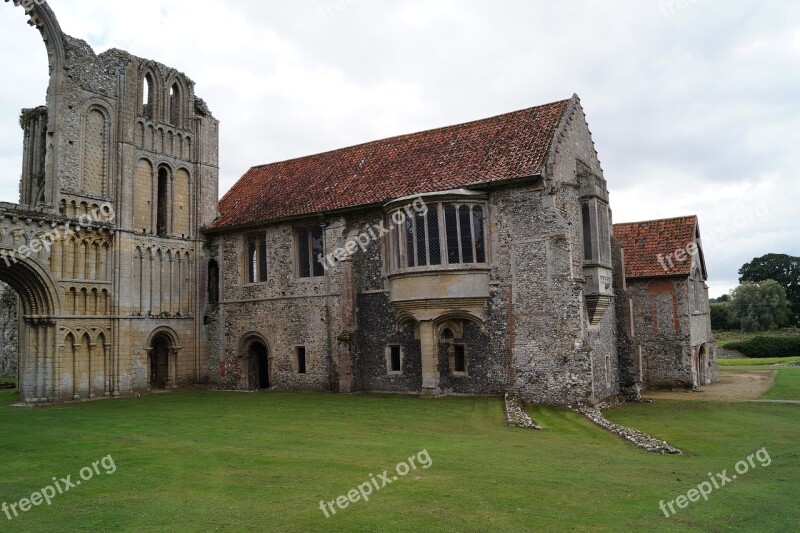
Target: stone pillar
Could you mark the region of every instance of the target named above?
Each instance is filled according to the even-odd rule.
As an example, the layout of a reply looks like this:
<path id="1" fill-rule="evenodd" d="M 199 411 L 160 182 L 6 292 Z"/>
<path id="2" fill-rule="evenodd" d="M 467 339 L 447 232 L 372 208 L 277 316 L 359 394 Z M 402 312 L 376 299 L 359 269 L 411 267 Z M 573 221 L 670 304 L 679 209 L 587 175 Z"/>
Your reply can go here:
<path id="1" fill-rule="evenodd" d="M 89 343 L 88 364 L 88 398 L 91 399 L 95 398 L 94 387 L 93 362 L 96 350 L 97 345 L 93 343 Z"/>
<path id="2" fill-rule="evenodd" d="M 343 332 L 353 333 L 356 328 L 356 305 L 355 288 L 353 284 L 352 267 L 352 260 L 349 258 L 340 263 L 341 273 L 341 322 Z M 351 342 L 342 343 L 341 339 L 337 346 L 337 350 L 340 354 L 339 359 L 339 392 L 344 393 L 349 393 L 353 392 L 354 385 L 352 371 L 352 346 Z"/>
<path id="3" fill-rule="evenodd" d="M 104 379 L 104 396 L 108 398 L 111 394 L 111 390 L 112 386 L 111 376 L 110 345 L 105 343 L 102 348 L 103 350 L 103 357 Z"/>
<path id="4" fill-rule="evenodd" d="M 422 391 L 423 395 L 437 395 L 441 392 L 439 387 L 440 377 L 438 366 L 438 346 L 436 341 L 434 323 L 431 321 L 423 321 L 419 323 L 420 333 L 421 352 L 422 366 Z"/>
<path id="5" fill-rule="evenodd" d="M 79 349 L 80 344 L 76 345 L 77 339 L 74 338 L 71 352 L 72 352 L 73 375 L 72 379 L 73 383 L 73 400 L 79 400 L 80 396 L 78 388 L 78 358 L 80 347 Z"/>
<path id="6" fill-rule="evenodd" d="M 179 349 L 170 349 L 170 357 L 168 373 L 169 373 L 169 381 L 168 388 L 175 390 L 178 388 L 177 381 L 177 369 L 178 355 Z"/>

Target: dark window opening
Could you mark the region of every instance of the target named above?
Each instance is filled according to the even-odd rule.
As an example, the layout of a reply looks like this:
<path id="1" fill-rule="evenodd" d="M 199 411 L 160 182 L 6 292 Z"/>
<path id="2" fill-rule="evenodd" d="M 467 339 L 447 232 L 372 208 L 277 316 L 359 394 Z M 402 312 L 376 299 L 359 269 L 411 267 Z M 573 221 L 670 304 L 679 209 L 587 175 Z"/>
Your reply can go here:
<path id="1" fill-rule="evenodd" d="M 486 252 L 484 231 L 483 210 L 481 207 L 475 206 L 472 211 L 473 219 L 473 233 L 475 238 L 476 262 L 479 263 L 486 263 Z"/>
<path id="2" fill-rule="evenodd" d="M 465 345 L 454 345 L 454 372 L 461 373 L 466 373 L 466 360 Z"/>
<path id="3" fill-rule="evenodd" d="M 153 87 L 153 81 L 151 76 L 148 72 L 144 77 L 142 85 L 142 106 L 143 104 L 142 114 L 148 118 L 152 116 Z"/>
<path id="4" fill-rule="evenodd" d="M 417 264 L 419 266 L 427 266 L 428 264 L 426 245 L 427 245 L 425 222 L 427 220 L 423 212 L 418 213 L 414 220 L 416 236 Z"/>
<path id="5" fill-rule="evenodd" d="M 297 364 L 298 374 L 307 374 L 306 361 L 306 348 L 302 346 L 298 346 L 296 349 Z"/>
<path id="6" fill-rule="evenodd" d="M 219 302 L 219 267 L 217 261 L 211 258 L 208 265 L 208 300 L 210 305 L 217 305 Z"/>
<path id="7" fill-rule="evenodd" d="M 402 372 L 402 365 L 401 350 L 400 346 L 390 346 L 390 372 Z"/>
<path id="8" fill-rule="evenodd" d="M 180 89 L 177 83 L 174 83 L 170 90 L 170 123 L 177 125 L 179 121 L 180 117 Z"/>
<path id="9" fill-rule="evenodd" d="M 300 228 L 297 232 L 298 254 L 298 262 L 299 278 L 319 277 L 324 276 L 325 272 L 324 261 L 324 243 L 323 228 L 320 226 L 315 226 L 308 228 Z"/>
<path id="10" fill-rule="evenodd" d="M 582 219 L 583 237 L 584 259 L 587 261 L 593 261 L 592 238 L 591 210 L 588 204 L 582 204 Z"/>
<path id="11" fill-rule="evenodd" d="M 610 263 L 611 259 L 610 238 L 610 220 L 608 207 L 606 205 L 598 204 L 598 208 L 599 240 L 599 249 L 600 261 L 604 263 Z"/>
<path id="12" fill-rule="evenodd" d="M 442 261 L 441 252 L 440 232 L 439 223 L 438 210 L 435 208 L 429 208 L 427 216 L 428 244 L 429 242 L 430 264 L 432 265 L 440 265 Z"/>
<path id="13" fill-rule="evenodd" d="M 447 240 L 447 249 L 448 263 L 453 264 L 457 264 L 461 262 L 459 251 L 459 242 L 458 225 L 457 212 L 455 206 L 449 205 L 445 209 L 445 221 Z"/>
<path id="14" fill-rule="evenodd" d="M 168 218 L 169 196 L 169 171 L 163 167 L 159 169 L 158 177 L 157 220 L 157 235 L 160 237 L 166 237 L 168 234 Z"/>
<path id="15" fill-rule="evenodd" d="M 462 255 L 463 263 L 474 263 L 473 244 L 471 229 L 470 210 L 469 206 L 461 206 L 459 209 L 459 221 L 461 241 Z"/>

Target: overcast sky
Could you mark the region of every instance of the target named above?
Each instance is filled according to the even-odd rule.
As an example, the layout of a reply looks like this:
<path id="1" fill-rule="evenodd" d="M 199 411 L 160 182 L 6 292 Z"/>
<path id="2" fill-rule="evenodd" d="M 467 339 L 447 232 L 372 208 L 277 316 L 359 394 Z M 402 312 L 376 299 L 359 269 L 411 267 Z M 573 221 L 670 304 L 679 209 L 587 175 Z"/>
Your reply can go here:
<path id="1" fill-rule="evenodd" d="M 800 2 L 781 0 L 493 0 L 281 0 L 139 0 L 128 2 L 97 0 L 51 0 L 64 32 L 87 41 L 99 52 L 115 47 L 177 67 L 196 82 L 196 90 L 221 122 L 221 196 L 249 167 L 390 136 L 473 120 L 570 97 L 575 92 L 581 97 L 610 188 L 615 223 L 698 213 L 714 297 L 734 287 L 740 265 L 768 252 L 799 255 L 800 141 Z M 18 110 L 44 104 L 47 79 L 46 53 L 38 33 L 26 25 L 23 9 L 0 1 L 0 64 L 4 81 L 0 87 L 0 201 L 17 202 L 22 140 Z"/>

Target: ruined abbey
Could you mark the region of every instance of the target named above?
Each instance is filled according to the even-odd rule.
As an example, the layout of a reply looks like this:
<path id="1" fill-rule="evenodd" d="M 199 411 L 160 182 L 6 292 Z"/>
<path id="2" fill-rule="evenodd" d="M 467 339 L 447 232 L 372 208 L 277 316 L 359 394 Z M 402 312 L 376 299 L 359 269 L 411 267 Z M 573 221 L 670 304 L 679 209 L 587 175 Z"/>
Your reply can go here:
<path id="1" fill-rule="evenodd" d="M 491 118 L 251 168 L 223 198 L 218 200 L 219 124 L 186 74 L 114 48 L 97 56 L 88 44 L 63 33 L 49 5 L 13 0 L 43 37 L 48 52 L 50 76 L 46 105 L 22 111 L 23 161 L 19 204 L 0 204 L 0 279 L 16 293 L 19 317 L 0 316 L 6 325 L 18 319 L 18 387 L 24 403 L 46 403 L 111 397 L 198 384 L 226 390 L 297 389 L 343 392 L 370 391 L 432 395 L 516 393 L 526 401 L 560 404 L 591 403 L 651 386 L 701 386 L 716 378 L 716 367 L 705 283 L 707 278 L 697 218 L 613 226 L 609 191 L 578 97 Z M 660 270 L 657 256 L 691 246 L 686 258 Z"/>

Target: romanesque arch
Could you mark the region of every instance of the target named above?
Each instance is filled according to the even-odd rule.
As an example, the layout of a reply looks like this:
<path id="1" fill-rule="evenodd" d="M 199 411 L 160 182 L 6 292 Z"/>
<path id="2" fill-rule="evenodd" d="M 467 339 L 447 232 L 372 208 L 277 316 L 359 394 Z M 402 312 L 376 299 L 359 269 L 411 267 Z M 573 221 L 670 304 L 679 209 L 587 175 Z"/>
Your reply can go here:
<path id="1" fill-rule="evenodd" d="M 18 388 L 23 402 L 34 403 L 51 401 L 60 398 L 60 386 L 59 357 L 56 347 L 57 317 L 62 311 L 62 302 L 55 282 L 49 273 L 37 260 L 17 256 L 5 255 L 0 261 L 0 280 L 16 291 L 20 298 L 21 328 L 19 334 L 19 379 Z M 8 254 L 12 251 L 2 250 Z"/>
<path id="2" fill-rule="evenodd" d="M 148 390 L 168 390 L 177 388 L 177 363 L 181 346 L 178 335 L 173 328 L 162 326 L 152 330 L 147 342 L 146 349 L 148 356 Z"/>

